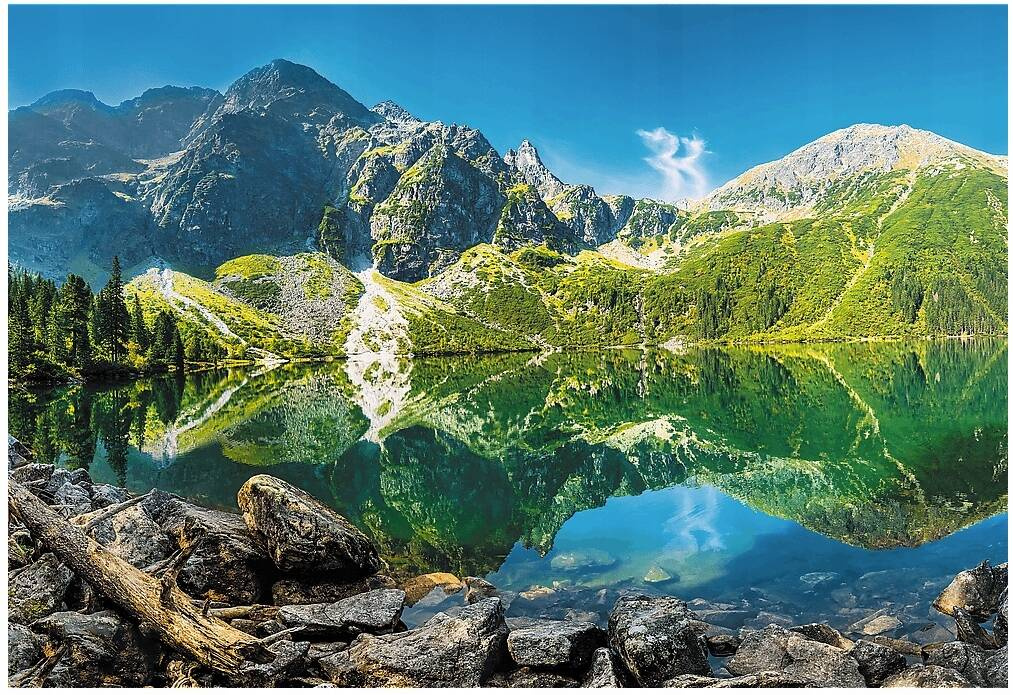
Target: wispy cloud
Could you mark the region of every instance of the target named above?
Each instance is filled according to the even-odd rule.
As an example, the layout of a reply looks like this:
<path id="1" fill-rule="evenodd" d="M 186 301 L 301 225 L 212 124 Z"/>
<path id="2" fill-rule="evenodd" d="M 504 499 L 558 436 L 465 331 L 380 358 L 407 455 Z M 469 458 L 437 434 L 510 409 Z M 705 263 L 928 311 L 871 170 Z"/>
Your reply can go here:
<path id="1" fill-rule="evenodd" d="M 699 198 L 709 191 L 708 177 L 701 157 L 706 153 L 704 140 L 695 135 L 688 137 L 681 137 L 660 126 L 652 130 L 638 130 L 637 134 L 653 155 L 643 158 L 651 167 L 661 174 L 663 181 L 659 196 L 668 201 Z"/>

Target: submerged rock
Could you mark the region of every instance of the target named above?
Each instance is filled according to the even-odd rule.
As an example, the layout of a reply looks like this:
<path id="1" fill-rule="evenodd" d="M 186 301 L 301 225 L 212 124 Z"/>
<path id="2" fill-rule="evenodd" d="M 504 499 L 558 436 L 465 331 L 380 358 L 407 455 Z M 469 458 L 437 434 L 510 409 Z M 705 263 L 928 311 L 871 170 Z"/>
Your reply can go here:
<path id="1" fill-rule="evenodd" d="M 955 688 L 970 687 L 970 683 L 958 672 L 950 668 L 934 665 L 915 664 L 898 673 L 891 676 L 883 682 L 882 687 Z"/>
<path id="2" fill-rule="evenodd" d="M 583 622 L 547 621 L 536 621 L 528 626 L 510 631 L 507 641 L 507 647 L 510 655 L 518 665 L 541 669 L 564 669 L 576 671 L 584 671 L 590 663 L 594 651 L 606 643 L 606 634 L 594 624 Z"/>
<path id="3" fill-rule="evenodd" d="M 418 576 L 407 580 L 402 587 L 406 595 L 406 605 L 413 606 L 438 587 L 447 595 L 457 593 L 466 588 L 464 582 L 455 575 L 445 572 L 435 572 Z"/>
<path id="4" fill-rule="evenodd" d="M 740 639 L 732 635 L 707 635 L 705 640 L 708 650 L 712 655 L 721 657 L 733 655 L 737 650 L 740 644 Z"/>
<path id="5" fill-rule="evenodd" d="M 334 683 L 344 686 L 375 687 L 476 687 L 491 674 L 503 655 L 507 634 L 502 605 L 497 597 L 462 608 L 454 617 L 441 612 L 417 629 L 381 636 L 361 635 L 345 650 L 320 660 L 320 664 Z"/>
<path id="6" fill-rule="evenodd" d="M 610 616 L 608 632 L 610 646 L 640 686 L 653 687 L 670 678 L 687 673 L 709 675 L 710 667 L 696 616 L 683 601 L 670 597 L 652 597 L 639 595 L 619 597 Z"/>
<path id="7" fill-rule="evenodd" d="M 392 632 L 399 622 L 405 602 L 405 592 L 398 589 L 379 589 L 347 598 L 330 604 L 313 604 L 282 606 L 278 612 L 279 621 L 287 627 L 302 627 L 299 633 L 300 638 L 306 637 L 351 638 L 361 633 L 380 634 Z"/>
<path id="8" fill-rule="evenodd" d="M 74 578 L 72 571 L 51 553 L 46 553 L 33 563 L 18 571 L 16 575 L 9 577 L 8 597 L 9 621 L 13 623 L 26 624 L 63 609 L 67 591 Z"/>
<path id="9" fill-rule="evenodd" d="M 668 572 L 659 566 L 655 565 L 650 568 L 643 578 L 645 582 L 653 584 L 662 584 L 673 580 L 673 576 Z"/>
<path id="10" fill-rule="evenodd" d="M 878 687 L 889 677 L 906 668 L 907 661 L 903 654 L 888 646 L 865 640 L 858 640 L 848 654 L 858 663 L 859 671 L 869 686 Z"/>
<path id="11" fill-rule="evenodd" d="M 1007 585 L 1007 563 L 992 567 L 988 561 L 984 561 L 974 568 L 960 572 L 933 602 L 933 606 L 942 613 L 953 616 L 956 608 L 962 609 L 979 622 L 983 622 L 998 610 L 1002 594 Z"/>
<path id="12" fill-rule="evenodd" d="M 316 575 L 330 573 L 337 579 L 352 579 L 377 572 L 380 568 L 380 561 L 375 547 L 367 537 L 344 518 L 301 490 L 279 479 L 265 475 L 258 475 L 248 480 L 238 492 L 238 503 L 248 527 L 263 538 L 275 566 L 284 571 L 311 572 Z"/>
<path id="13" fill-rule="evenodd" d="M 586 571 L 609 568 L 617 564 L 616 558 L 607 552 L 596 549 L 588 549 L 557 554 L 550 561 L 551 569 L 570 572 Z"/>
<path id="14" fill-rule="evenodd" d="M 622 669 L 609 649 L 604 647 L 596 650 L 592 656 L 591 664 L 582 683 L 582 687 L 593 688 L 608 688 L 625 687 L 626 681 L 622 673 Z"/>
<path id="15" fill-rule="evenodd" d="M 845 650 L 811 639 L 802 634 L 790 631 L 773 624 L 762 630 L 746 635 L 736 653 L 727 663 L 726 669 L 734 675 L 746 675 L 769 671 L 778 671 L 790 678 L 800 680 L 814 686 L 827 687 L 861 687 L 866 684 L 859 670 L 858 664 Z"/>

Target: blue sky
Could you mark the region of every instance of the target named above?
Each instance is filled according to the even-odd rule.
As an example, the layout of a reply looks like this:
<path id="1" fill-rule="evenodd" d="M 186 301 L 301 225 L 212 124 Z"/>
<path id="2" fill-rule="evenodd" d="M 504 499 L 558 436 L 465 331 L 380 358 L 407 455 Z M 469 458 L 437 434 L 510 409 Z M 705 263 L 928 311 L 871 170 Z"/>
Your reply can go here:
<path id="1" fill-rule="evenodd" d="M 674 197 L 717 185 L 756 164 L 774 159 L 826 133 L 857 122 L 908 123 L 993 153 L 1007 153 L 1007 9 L 1003 6 L 785 7 L 462 7 L 12 6 L 9 10 L 9 107 L 20 106 L 58 88 L 83 88 L 114 105 L 152 86 L 197 84 L 223 89 L 248 70 L 280 56 L 309 65 L 368 105 L 391 98 L 422 118 L 470 124 L 481 129 L 501 153 L 527 136 L 564 180 L 591 183 L 601 191 Z"/>

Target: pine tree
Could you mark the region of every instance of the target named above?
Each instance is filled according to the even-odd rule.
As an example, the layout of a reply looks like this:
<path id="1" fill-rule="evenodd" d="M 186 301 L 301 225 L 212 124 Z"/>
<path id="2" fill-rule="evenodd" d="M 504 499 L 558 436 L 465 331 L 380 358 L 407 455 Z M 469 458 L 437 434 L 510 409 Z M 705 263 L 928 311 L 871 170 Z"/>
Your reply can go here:
<path id="1" fill-rule="evenodd" d="M 118 256 L 113 256 L 110 277 L 107 283 L 99 295 L 98 305 L 99 315 L 97 327 L 101 334 L 101 342 L 105 347 L 112 362 L 120 362 L 125 355 L 125 344 L 129 338 L 131 325 L 130 316 L 123 295 L 123 287 L 121 269 Z"/>
<path id="2" fill-rule="evenodd" d="M 8 359 L 11 376 L 16 377 L 18 372 L 25 370 L 30 362 L 35 348 L 34 335 L 30 319 L 28 300 L 26 293 L 27 276 L 23 275 L 19 278 L 13 278 L 9 283 L 8 314 Z"/>
<path id="3" fill-rule="evenodd" d="M 185 364 L 184 349 L 181 337 L 177 328 L 174 325 L 174 335 L 172 353 L 172 361 L 178 373 L 183 373 Z"/>
<path id="4" fill-rule="evenodd" d="M 89 328 L 89 315 L 93 302 L 91 289 L 83 278 L 70 273 L 58 294 L 56 303 L 58 308 L 58 320 L 67 345 L 67 364 L 78 369 L 86 367 L 92 359 L 92 344 Z"/>
<path id="5" fill-rule="evenodd" d="M 139 350 L 143 353 L 147 351 L 150 344 L 150 334 L 146 323 L 138 294 L 133 294 L 133 301 L 132 330 L 133 339 L 137 344 Z"/>

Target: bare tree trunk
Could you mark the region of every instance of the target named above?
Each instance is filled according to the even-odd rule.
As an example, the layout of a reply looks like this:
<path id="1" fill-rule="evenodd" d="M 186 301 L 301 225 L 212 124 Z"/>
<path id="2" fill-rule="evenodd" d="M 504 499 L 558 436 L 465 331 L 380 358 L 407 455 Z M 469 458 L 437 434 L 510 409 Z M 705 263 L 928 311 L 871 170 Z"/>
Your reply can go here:
<path id="1" fill-rule="evenodd" d="M 216 617 L 204 614 L 191 598 L 179 589 L 171 579 L 160 581 L 133 566 L 118 556 L 106 550 L 82 531 L 54 512 L 21 484 L 9 479 L 9 507 L 36 537 L 73 571 L 107 599 L 120 607 L 135 619 L 151 626 L 167 645 L 208 667 L 226 674 L 239 674 L 244 661 L 267 662 L 274 656 L 255 638 L 232 627 Z"/>

